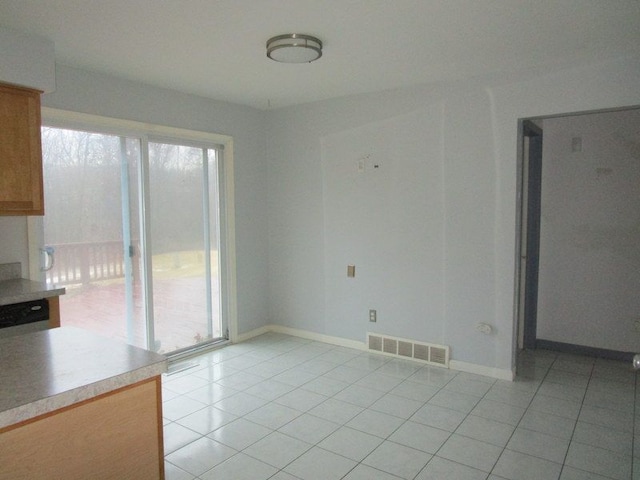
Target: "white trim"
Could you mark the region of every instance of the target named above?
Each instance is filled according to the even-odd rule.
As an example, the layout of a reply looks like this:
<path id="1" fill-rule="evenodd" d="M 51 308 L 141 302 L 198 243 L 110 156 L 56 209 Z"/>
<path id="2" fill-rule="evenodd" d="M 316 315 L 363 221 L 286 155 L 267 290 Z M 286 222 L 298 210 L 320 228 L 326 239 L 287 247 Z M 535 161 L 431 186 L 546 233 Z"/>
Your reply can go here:
<path id="1" fill-rule="evenodd" d="M 236 267 L 235 216 L 234 167 L 234 146 L 233 137 L 226 135 L 186 129 L 76 112 L 46 107 L 41 107 L 42 122 L 44 126 L 82 130 L 92 129 L 101 133 L 123 136 L 160 137 L 177 139 L 196 144 L 204 148 L 219 148 L 223 150 L 222 154 L 224 174 L 224 197 L 223 201 L 225 220 L 224 238 L 226 258 L 227 325 L 231 342 L 237 341 L 237 300 Z M 30 247 L 29 259 L 31 276 L 37 274 L 35 268 L 39 268 L 38 251 L 32 251 L 38 238 L 36 232 L 29 232 L 30 237 L 36 239 Z M 37 266 L 31 267 L 32 261 Z M 35 224 L 29 228 L 37 228 Z"/>
<path id="2" fill-rule="evenodd" d="M 238 335 L 235 343 L 240 343 L 261 335 L 272 332 L 276 333 L 280 333 L 319 342 L 328 343 L 333 345 L 367 351 L 365 343 L 338 337 L 330 336 L 309 331 L 273 324 L 269 324 Z"/>
<path id="3" fill-rule="evenodd" d="M 456 360 L 450 360 L 450 368 L 453 370 L 481 375 L 508 381 L 513 381 L 515 377 L 515 372 L 507 369 L 502 369 L 480 365 Z"/>
<path id="4" fill-rule="evenodd" d="M 229 330 L 229 339 L 232 343 L 238 335 L 237 294 L 236 265 L 235 209 L 234 149 L 233 139 L 230 137 L 226 137 L 230 140 L 224 144 L 224 150 L 221 155 L 223 160 L 224 199 L 223 203 L 225 228 L 224 229 L 224 239 L 225 246 L 226 268 L 226 288 L 227 326 Z"/>
<path id="5" fill-rule="evenodd" d="M 397 356 L 369 350 L 365 343 L 333 336 L 326 335 L 304 330 L 273 324 L 269 324 L 238 335 L 236 343 L 240 343 L 260 335 L 271 332 L 280 333 L 339 346 L 361 350 L 376 355 L 382 355 L 398 359 Z M 506 369 L 502 369 L 464 362 L 451 359 L 449 363 L 449 369 L 463 372 L 476 374 L 508 381 L 513 381 L 515 377 L 515 372 Z M 406 358 L 407 361 L 414 361 L 421 364 L 441 368 L 448 368 L 441 365 L 430 364 L 417 360 Z"/>
<path id="6" fill-rule="evenodd" d="M 311 340 L 359 350 L 368 351 L 365 343 L 340 337 L 331 336 L 285 326 L 277 325 L 269 325 L 269 331 L 290 335 Z"/>
<path id="7" fill-rule="evenodd" d="M 235 333 L 235 340 L 231 343 L 241 343 L 249 340 L 253 338 L 270 332 L 270 326 L 264 326 L 249 331 L 241 334 Z"/>
<path id="8" fill-rule="evenodd" d="M 112 133 L 118 135 L 130 135 L 134 134 L 155 137 L 161 137 L 178 138 L 186 141 L 211 143 L 222 146 L 226 149 L 233 140 L 231 136 L 219 134 L 141 122 L 63 110 L 47 107 L 41 107 L 41 114 L 43 126 L 52 123 L 57 127 L 66 127 L 85 131 L 88 127 L 97 128 L 104 133 Z"/>
<path id="9" fill-rule="evenodd" d="M 436 344 L 399 337 L 391 336 L 384 334 L 372 332 L 367 332 L 367 339 L 365 343 L 367 350 L 375 353 L 379 353 L 400 359 L 407 359 L 430 365 L 448 368 L 449 366 L 450 354 L 450 347 L 445 345 Z M 370 337 L 379 337 L 383 343 L 386 340 L 392 340 L 396 342 L 404 342 L 412 345 L 412 356 L 404 356 L 399 353 L 399 343 L 396 344 L 398 352 L 393 353 L 384 351 L 384 348 L 380 351 L 370 348 Z M 445 356 L 444 363 L 436 362 L 426 359 L 416 358 L 413 356 L 415 345 L 427 347 L 429 352 L 427 356 L 431 358 L 431 348 L 437 348 L 445 351 Z"/>
<path id="10" fill-rule="evenodd" d="M 142 284 L 144 292 L 144 298 L 142 302 L 144 314 L 145 324 L 146 345 L 149 350 L 156 351 L 155 326 L 155 322 L 150 319 L 154 319 L 154 302 L 150 300 L 153 298 L 153 275 L 151 257 L 151 233 L 150 199 L 149 166 L 148 162 L 149 156 L 148 139 L 143 137 L 143 141 L 140 142 L 140 161 L 138 167 L 138 172 L 140 184 L 138 193 L 140 210 L 139 215 L 140 243 L 142 248 L 141 263 L 141 268 Z"/>

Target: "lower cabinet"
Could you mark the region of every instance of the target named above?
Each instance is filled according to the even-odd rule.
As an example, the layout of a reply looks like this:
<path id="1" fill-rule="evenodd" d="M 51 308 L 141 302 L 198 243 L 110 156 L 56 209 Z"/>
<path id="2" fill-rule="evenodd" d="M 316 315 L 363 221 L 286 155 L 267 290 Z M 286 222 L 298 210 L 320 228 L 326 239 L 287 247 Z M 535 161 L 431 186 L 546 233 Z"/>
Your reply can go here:
<path id="1" fill-rule="evenodd" d="M 164 472 L 160 376 L 128 386 L 0 430 L 0 480 L 39 479 L 91 480 L 121 479 L 150 480 L 164 479 Z"/>
<path id="2" fill-rule="evenodd" d="M 60 313 L 60 305 L 59 296 L 53 297 L 48 297 L 49 309 L 49 328 L 56 328 L 61 326 Z"/>

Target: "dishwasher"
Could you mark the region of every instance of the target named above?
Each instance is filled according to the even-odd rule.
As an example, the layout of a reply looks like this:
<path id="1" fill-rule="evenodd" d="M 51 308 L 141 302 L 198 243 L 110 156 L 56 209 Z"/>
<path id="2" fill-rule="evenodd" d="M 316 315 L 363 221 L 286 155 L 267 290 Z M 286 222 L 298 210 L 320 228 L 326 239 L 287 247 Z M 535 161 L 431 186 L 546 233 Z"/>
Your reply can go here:
<path id="1" fill-rule="evenodd" d="M 6 338 L 33 332 L 45 330 L 49 328 L 49 302 L 45 299 L 36 300 L 0 306 L 0 338 Z"/>

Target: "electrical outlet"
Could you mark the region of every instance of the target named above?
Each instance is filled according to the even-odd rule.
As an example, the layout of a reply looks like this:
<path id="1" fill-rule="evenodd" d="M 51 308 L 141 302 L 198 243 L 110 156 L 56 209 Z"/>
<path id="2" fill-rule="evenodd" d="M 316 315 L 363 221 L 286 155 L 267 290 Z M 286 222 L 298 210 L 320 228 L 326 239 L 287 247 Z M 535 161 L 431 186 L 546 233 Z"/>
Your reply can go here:
<path id="1" fill-rule="evenodd" d="M 377 322 L 377 311 L 372 309 L 370 309 L 369 312 L 369 321 L 372 322 Z"/>

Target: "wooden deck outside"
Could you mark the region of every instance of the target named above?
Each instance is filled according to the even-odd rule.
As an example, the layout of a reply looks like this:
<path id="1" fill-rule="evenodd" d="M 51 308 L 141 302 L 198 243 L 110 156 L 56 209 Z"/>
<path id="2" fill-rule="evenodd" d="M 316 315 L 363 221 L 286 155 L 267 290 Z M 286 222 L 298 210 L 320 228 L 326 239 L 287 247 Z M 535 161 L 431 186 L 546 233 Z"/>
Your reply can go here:
<path id="1" fill-rule="evenodd" d="M 140 286 L 134 287 L 133 330 L 133 341 L 129 342 L 127 333 L 124 279 L 105 282 L 96 282 L 83 285 L 75 285 L 67 286 L 67 294 L 60 298 L 61 324 L 80 327 L 108 337 L 115 338 L 146 348 L 145 324 Z M 154 282 L 154 322 L 156 345 L 156 350 L 162 354 L 197 344 L 207 338 L 205 293 L 202 277 L 190 278 L 165 279 Z M 214 338 L 222 336 L 218 328 L 213 333 Z M 214 304 L 213 313 L 219 311 L 218 305 Z M 218 297 L 217 292 L 213 292 L 215 303 Z M 214 318 L 214 328 L 219 322 Z"/>
<path id="2" fill-rule="evenodd" d="M 147 348 L 145 319 L 141 283 L 134 282 L 132 322 L 132 328 L 128 329 L 125 285 L 125 259 L 122 240 L 111 241 L 59 244 L 53 246 L 56 260 L 47 274 L 47 282 L 66 287 L 67 292 L 60 300 L 61 324 L 80 327 L 111 338 L 116 338 L 140 347 Z M 153 288 L 154 293 L 153 310 L 154 345 L 148 347 L 163 354 L 191 346 L 211 338 L 219 338 L 221 334 L 219 324 L 219 289 L 212 287 L 213 332 L 209 333 L 207 326 L 206 290 L 204 280 L 204 260 L 202 251 L 176 252 L 154 256 L 153 263 L 158 270 L 154 271 Z M 214 251 L 211 267 L 213 274 L 217 276 L 217 256 Z M 132 256 L 133 270 L 138 272 L 137 257 Z"/>

